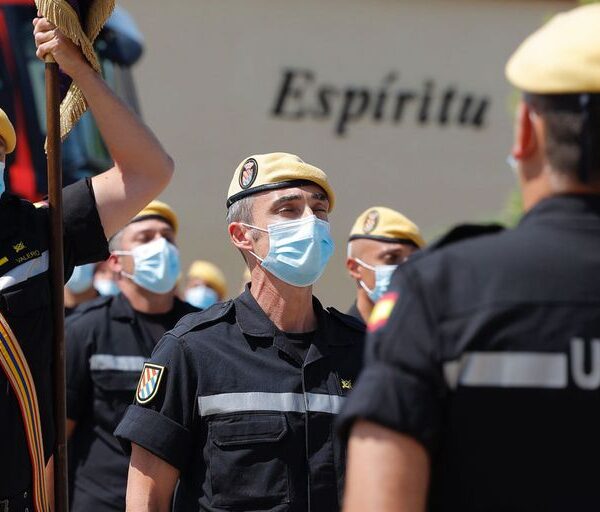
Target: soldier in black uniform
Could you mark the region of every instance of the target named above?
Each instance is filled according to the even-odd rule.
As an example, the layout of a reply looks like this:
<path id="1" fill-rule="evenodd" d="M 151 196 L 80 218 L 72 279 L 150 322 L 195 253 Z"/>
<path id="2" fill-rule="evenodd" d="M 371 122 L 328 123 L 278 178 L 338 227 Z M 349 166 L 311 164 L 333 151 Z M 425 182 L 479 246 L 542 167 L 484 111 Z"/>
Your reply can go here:
<path id="1" fill-rule="evenodd" d="M 507 64 L 509 82 L 526 93 L 520 103 L 513 150 L 526 213 L 516 229 L 500 232 L 464 227 L 453 232 L 434 248 L 415 257 L 396 272 L 389 295 L 379 302 L 370 318 L 367 365 L 341 418 L 344 430 L 354 423 L 349 443 L 349 465 L 345 501 L 347 511 L 435 510 L 486 511 L 594 511 L 600 508 L 600 490 L 596 468 L 600 453 L 600 144 L 600 5 L 594 4 L 559 15 L 523 43 Z"/>
<path id="2" fill-rule="evenodd" d="M 38 19 L 34 28 L 39 58 L 50 52 L 63 70 L 78 82 L 86 97 L 115 164 L 113 168 L 100 175 L 66 187 L 64 191 L 64 235 L 65 279 L 70 276 L 74 266 L 104 259 L 107 255 L 107 237 L 114 233 L 166 186 L 172 173 L 172 162 L 150 131 L 117 98 L 87 64 L 78 48 L 53 31 L 53 27 L 44 19 Z M 48 274 L 48 209 L 46 205 L 34 205 L 4 191 L 4 180 L 1 180 L 0 217 L 0 312 L 11 329 L 27 361 L 37 392 L 45 462 L 53 451 L 54 437 L 52 413 L 51 342 L 52 331 Z M 19 404 L 4 372 L 0 369 L 0 505 L 12 511 L 33 510 L 31 503 L 32 467 Z M 5 162 L 5 154 L 14 150 L 16 142 L 13 127 L 0 110 L 0 161 Z"/>
<path id="3" fill-rule="evenodd" d="M 168 510 L 176 483 L 180 478 L 174 510 L 251 510 L 331 511 L 339 510 L 346 452 L 334 436 L 332 424 L 361 366 L 363 324 L 331 308 L 325 310 L 312 295 L 312 284 L 320 277 L 333 250 L 327 219 L 335 199 L 325 173 L 291 154 L 275 153 L 247 158 L 236 170 L 228 195 L 228 229 L 233 244 L 241 251 L 251 271 L 251 283 L 239 297 L 188 316 L 161 340 L 142 373 L 135 399 L 115 433 L 132 450 L 127 493 L 127 510 Z"/>
<path id="4" fill-rule="evenodd" d="M 67 403 L 68 431 L 72 438 L 73 472 L 71 510 L 77 512 L 125 511 L 125 496 L 129 458 L 123 452 L 112 434 L 132 399 L 143 365 L 162 336 L 184 316 L 199 310 L 175 297 L 176 285 L 180 272 L 179 254 L 175 248 L 178 223 L 175 212 L 165 203 L 153 201 L 110 241 L 111 253 L 108 263 L 118 277 L 117 282 L 122 292 L 116 296 L 102 297 L 78 307 L 66 326 L 67 358 Z M 151 251 L 149 256 L 140 259 L 139 252 L 157 244 L 162 246 L 161 252 Z M 133 255 L 123 254 L 132 251 Z"/>
<path id="5" fill-rule="evenodd" d="M 371 315 L 374 305 L 388 289 L 392 275 L 397 266 L 407 261 L 412 254 L 423 247 L 425 243 L 416 224 L 399 212 L 386 207 L 376 206 L 367 209 L 357 218 L 351 230 L 348 241 L 346 267 L 350 276 L 356 283 L 356 300 L 347 313 L 352 316 L 366 323 Z"/>

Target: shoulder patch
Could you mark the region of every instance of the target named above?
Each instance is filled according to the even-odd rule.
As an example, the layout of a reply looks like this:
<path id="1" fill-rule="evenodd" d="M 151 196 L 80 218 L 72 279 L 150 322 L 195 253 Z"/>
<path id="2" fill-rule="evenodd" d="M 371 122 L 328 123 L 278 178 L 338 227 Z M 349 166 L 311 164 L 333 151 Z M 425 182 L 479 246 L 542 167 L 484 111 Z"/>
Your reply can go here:
<path id="1" fill-rule="evenodd" d="M 167 332 L 175 337 L 179 337 L 196 328 L 208 326 L 226 316 L 233 307 L 233 300 L 229 300 L 221 303 L 217 303 L 205 310 L 190 313 L 181 318 L 174 328 Z"/>
<path id="2" fill-rule="evenodd" d="M 144 404 L 149 402 L 155 397 L 160 385 L 163 375 L 165 371 L 165 367 L 156 364 L 148 363 L 144 363 L 140 378 L 136 392 L 136 401 L 141 404 Z"/>
<path id="3" fill-rule="evenodd" d="M 505 229 L 501 224 L 485 224 L 485 225 L 469 224 L 457 225 L 444 235 L 436 240 L 427 247 L 428 250 L 434 250 L 460 241 L 485 235 L 499 233 Z"/>
<path id="4" fill-rule="evenodd" d="M 328 307 L 327 310 L 330 314 L 339 320 L 346 325 L 357 331 L 364 332 L 366 327 L 361 321 L 354 317 L 341 312 L 336 309 L 332 307 Z"/>
<path id="5" fill-rule="evenodd" d="M 386 292 L 375 305 L 369 319 L 367 329 L 370 334 L 385 326 L 400 295 L 396 292 Z"/>

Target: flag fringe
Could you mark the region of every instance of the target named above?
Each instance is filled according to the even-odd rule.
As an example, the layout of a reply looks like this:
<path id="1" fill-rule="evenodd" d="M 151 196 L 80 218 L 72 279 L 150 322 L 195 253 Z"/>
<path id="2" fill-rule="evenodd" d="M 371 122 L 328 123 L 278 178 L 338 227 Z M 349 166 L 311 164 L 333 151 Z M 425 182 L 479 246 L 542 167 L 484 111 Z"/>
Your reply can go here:
<path id="1" fill-rule="evenodd" d="M 93 47 L 93 43 L 115 7 L 115 0 L 97 1 L 93 2 L 89 9 L 84 31 L 76 12 L 65 0 L 35 0 L 38 11 L 74 43 L 80 47 L 84 56 L 96 73 L 101 73 L 101 67 Z M 64 140 L 68 134 L 87 109 L 87 103 L 83 94 L 75 82 L 72 82 L 66 95 L 61 104 L 60 111 L 60 117 L 61 139 Z"/>

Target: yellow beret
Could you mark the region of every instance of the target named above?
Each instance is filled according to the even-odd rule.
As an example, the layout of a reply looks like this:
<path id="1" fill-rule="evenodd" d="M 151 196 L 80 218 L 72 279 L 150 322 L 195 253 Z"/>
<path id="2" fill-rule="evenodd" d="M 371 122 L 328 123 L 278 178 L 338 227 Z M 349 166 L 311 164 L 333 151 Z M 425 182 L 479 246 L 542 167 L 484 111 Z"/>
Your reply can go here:
<path id="1" fill-rule="evenodd" d="M 372 207 L 363 212 L 356 220 L 349 236 L 349 241 L 357 239 L 370 239 L 388 242 L 404 242 L 409 241 L 415 244 L 417 247 L 422 248 L 425 243 L 416 224 L 400 213 L 387 207 Z"/>
<path id="2" fill-rule="evenodd" d="M 308 183 L 313 183 L 321 187 L 328 196 L 330 212 L 333 208 L 335 199 L 334 193 L 328 181 L 327 175 L 320 169 L 304 162 L 296 155 L 285 153 L 270 153 L 262 155 L 254 155 L 242 161 L 236 170 L 228 191 L 227 208 L 240 199 L 259 192 L 297 186 Z"/>
<path id="3" fill-rule="evenodd" d="M 218 293 L 220 298 L 224 298 L 227 293 L 227 289 L 225 276 L 217 266 L 207 261 L 201 260 L 195 260 L 189 268 L 187 275 L 188 279 L 193 278 L 200 279 L 207 285 L 213 288 Z"/>
<path id="4" fill-rule="evenodd" d="M 596 93 L 600 91 L 600 4 L 589 4 L 555 16 L 545 25 L 526 39 L 511 57 L 506 66 L 506 76 L 512 84 L 523 91 L 538 94 Z"/>
<path id="5" fill-rule="evenodd" d="M 174 210 L 167 204 L 158 200 L 153 200 L 132 219 L 131 222 L 137 222 L 149 218 L 155 218 L 157 217 L 163 219 L 170 224 L 176 234 L 178 230 L 178 218 Z"/>
<path id="6" fill-rule="evenodd" d="M 15 148 L 16 144 L 16 134 L 13 125 L 4 111 L 0 108 L 0 136 L 3 140 L 6 146 L 6 153 L 9 154 L 13 152 Z"/>

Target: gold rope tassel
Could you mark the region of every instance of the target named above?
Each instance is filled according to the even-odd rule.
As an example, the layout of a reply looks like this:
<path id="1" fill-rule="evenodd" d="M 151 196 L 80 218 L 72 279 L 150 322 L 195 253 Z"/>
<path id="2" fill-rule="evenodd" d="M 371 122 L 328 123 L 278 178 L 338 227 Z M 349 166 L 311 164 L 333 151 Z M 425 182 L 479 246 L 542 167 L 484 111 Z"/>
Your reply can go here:
<path id="1" fill-rule="evenodd" d="M 90 6 L 85 24 L 85 32 L 82 26 L 76 12 L 65 0 L 35 0 L 38 11 L 75 44 L 81 48 L 83 54 L 91 66 L 97 73 L 101 73 L 100 64 L 93 47 L 93 43 L 115 7 L 115 0 L 96 0 Z M 61 140 L 65 138 L 87 109 L 87 103 L 83 94 L 77 84 L 73 82 L 61 104 L 60 111 L 60 118 Z"/>

